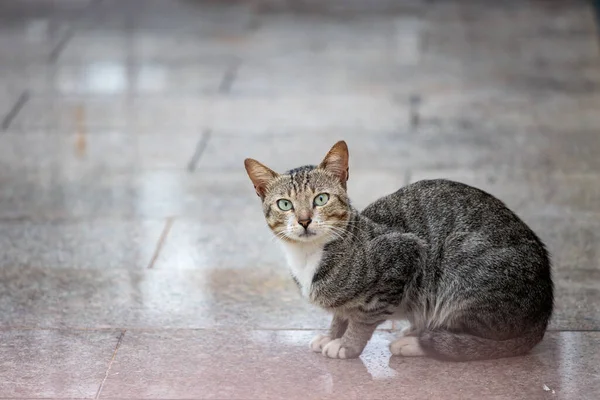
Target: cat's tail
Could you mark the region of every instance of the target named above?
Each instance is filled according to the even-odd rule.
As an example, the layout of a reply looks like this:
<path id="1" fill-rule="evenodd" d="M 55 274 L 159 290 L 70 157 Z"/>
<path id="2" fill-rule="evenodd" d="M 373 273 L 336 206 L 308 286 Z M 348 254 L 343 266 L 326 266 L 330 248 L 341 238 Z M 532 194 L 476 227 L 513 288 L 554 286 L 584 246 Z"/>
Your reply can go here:
<path id="1" fill-rule="evenodd" d="M 438 359 L 452 361 L 466 361 L 501 358 L 521 355 L 526 353 L 542 340 L 545 330 L 545 326 L 544 329 L 536 329 L 518 337 L 505 340 L 496 340 L 475 336 L 469 334 L 455 333 L 445 330 L 426 330 L 420 335 L 419 340 L 421 347 L 427 356 Z"/>

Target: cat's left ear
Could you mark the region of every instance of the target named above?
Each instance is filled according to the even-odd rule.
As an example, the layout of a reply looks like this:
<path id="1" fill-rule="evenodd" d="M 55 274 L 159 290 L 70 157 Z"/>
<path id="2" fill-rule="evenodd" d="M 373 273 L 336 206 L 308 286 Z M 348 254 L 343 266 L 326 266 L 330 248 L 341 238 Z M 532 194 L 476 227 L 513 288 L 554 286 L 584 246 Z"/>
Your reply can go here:
<path id="1" fill-rule="evenodd" d="M 278 174 L 264 165 L 257 161 L 249 158 L 244 161 L 245 168 L 253 184 L 257 194 L 261 199 L 265 198 L 267 185 L 274 179 L 279 176 Z"/>
<path id="2" fill-rule="evenodd" d="M 346 188 L 346 183 L 349 177 L 349 168 L 348 164 L 349 160 L 349 154 L 347 145 L 345 141 L 339 141 L 329 151 L 319 166 L 321 168 L 333 173 L 341 182 L 344 188 Z"/>

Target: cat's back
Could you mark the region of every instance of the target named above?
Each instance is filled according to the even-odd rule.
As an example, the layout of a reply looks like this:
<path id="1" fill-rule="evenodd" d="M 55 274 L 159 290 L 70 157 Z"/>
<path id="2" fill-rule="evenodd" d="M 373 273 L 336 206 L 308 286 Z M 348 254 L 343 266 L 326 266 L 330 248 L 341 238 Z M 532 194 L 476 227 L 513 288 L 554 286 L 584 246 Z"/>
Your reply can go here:
<path id="1" fill-rule="evenodd" d="M 404 187 L 395 192 L 376 201 L 362 211 L 363 215 L 378 223 L 407 232 L 412 232 L 426 238 L 440 238 L 456 232 L 490 232 L 500 229 L 508 229 L 518 231 L 527 236 L 534 235 L 515 213 L 508 209 L 502 201 L 484 191 L 462 183 L 444 179 L 421 180 Z"/>

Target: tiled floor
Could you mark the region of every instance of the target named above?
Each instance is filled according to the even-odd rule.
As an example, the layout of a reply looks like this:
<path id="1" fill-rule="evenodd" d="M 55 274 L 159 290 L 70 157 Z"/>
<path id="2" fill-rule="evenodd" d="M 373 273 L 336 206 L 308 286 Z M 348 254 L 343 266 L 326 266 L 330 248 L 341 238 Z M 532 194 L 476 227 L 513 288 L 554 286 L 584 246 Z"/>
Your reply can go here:
<path id="1" fill-rule="evenodd" d="M 0 398 L 305 399 L 600 399 L 600 57 L 593 11 L 585 0 L 549 1 L 357 0 L 168 1 L 1 0 L 0 15 Z M 358 208 L 412 180 L 443 176 L 476 185 L 495 194 L 513 208 L 547 241 L 555 262 L 556 312 L 545 340 L 527 357 L 463 364 L 391 357 L 387 347 L 397 325 L 383 325 L 358 361 L 329 360 L 308 351 L 309 338 L 327 325 L 328 316 L 300 300 L 264 221 L 241 161 L 250 155 L 279 170 L 318 161 L 335 140 L 345 138 L 351 150 L 350 192 Z"/>

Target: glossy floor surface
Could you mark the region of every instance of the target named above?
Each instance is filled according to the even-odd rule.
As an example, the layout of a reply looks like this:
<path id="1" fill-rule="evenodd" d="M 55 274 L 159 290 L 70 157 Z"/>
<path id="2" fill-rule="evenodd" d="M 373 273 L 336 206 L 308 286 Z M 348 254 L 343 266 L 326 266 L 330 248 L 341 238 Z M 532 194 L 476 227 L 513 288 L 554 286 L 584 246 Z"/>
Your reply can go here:
<path id="1" fill-rule="evenodd" d="M 199 1 L 0 1 L 0 388 L 0 398 L 289 399 L 600 399 L 600 59 L 593 10 L 585 1 L 361 1 L 272 0 L 259 2 Z M 460 364 L 392 357 L 387 347 L 400 325 L 384 324 L 358 360 L 331 360 L 308 351 L 309 338 L 327 326 L 328 316 L 300 299 L 263 219 L 259 202 L 242 166 L 244 157 L 254 157 L 279 170 L 319 161 L 338 139 L 346 139 L 351 151 L 350 194 L 359 208 L 409 182 L 432 177 L 445 177 L 476 185 L 500 197 L 540 234 L 553 254 L 557 309 L 545 340 L 526 357 Z"/>

